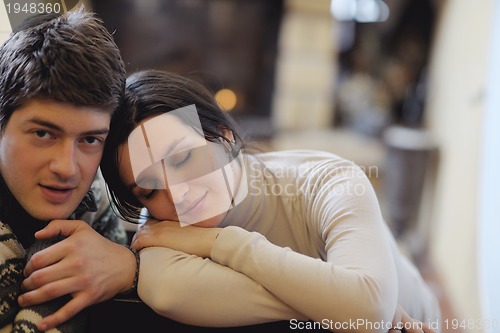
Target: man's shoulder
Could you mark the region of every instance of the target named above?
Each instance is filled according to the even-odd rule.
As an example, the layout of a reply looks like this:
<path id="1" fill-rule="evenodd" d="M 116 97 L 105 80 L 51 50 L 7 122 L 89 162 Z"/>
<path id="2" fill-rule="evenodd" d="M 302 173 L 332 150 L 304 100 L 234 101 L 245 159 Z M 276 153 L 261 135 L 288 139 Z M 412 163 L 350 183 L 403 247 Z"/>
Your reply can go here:
<path id="1" fill-rule="evenodd" d="M 24 256 L 24 250 L 18 241 L 15 235 L 9 226 L 5 224 L 0 221 L 0 256 L 3 257 L 11 255 L 18 256 Z"/>

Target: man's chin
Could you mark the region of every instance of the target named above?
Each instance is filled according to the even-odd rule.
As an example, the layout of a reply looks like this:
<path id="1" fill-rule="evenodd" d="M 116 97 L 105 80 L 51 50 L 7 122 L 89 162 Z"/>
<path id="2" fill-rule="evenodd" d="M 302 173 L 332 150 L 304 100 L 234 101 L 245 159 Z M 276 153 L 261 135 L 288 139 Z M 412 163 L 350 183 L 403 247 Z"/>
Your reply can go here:
<path id="1" fill-rule="evenodd" d="M 41 211 L 29 213 L 32 217 L 38 220 L 43 221 L 48 223 L 49 222 L 53 220 L 62 220 L 69 219 L 69 218 L 72 214 L 74 210 L 62 209 L 60 210 L 54 209 L 49 212 L 50 211 Z"/>

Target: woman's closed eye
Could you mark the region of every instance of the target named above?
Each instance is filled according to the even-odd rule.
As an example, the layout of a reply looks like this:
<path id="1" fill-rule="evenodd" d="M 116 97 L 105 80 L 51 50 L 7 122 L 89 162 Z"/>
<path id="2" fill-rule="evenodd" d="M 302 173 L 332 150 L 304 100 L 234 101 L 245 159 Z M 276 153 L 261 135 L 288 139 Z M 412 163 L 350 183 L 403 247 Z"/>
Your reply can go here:
<path id="1" fill-rule="evenodd" d="M 170 165 L 175 168 L 179 168 L 181 167 L 189 161 L 191 157 L 191 150 L 188 150 L 181 152 L 174 155 L 170 157 L 169 158 Z"/>
<path id="2" fill-rule="evenodd" d="M 155 194 L 157 189 L 162 189 L 166 186 L 154 177 L 144 177 L 146 178 L 138 179 L 137 182 L 137 186 L 133 191 L 135 196 L 139 198 L 148 199 L 152 198 L 154 194 Z"/>
<path id="3" fill-rule="evenodd" d="M 133 194 L 139 199 L 143 199 L 147 200 L 152 198 L 156 192 L 156 189 L 152 188 L 145 188 L 137 186 L 133 191 Z"/>
<path id="4" fill-rule="evenodd" d="M 152 189 L 153 190 L 144 191 L 141 196 L 145 199 L 147 200 L 152 198 L 156 192 L 156 190 Z"/>

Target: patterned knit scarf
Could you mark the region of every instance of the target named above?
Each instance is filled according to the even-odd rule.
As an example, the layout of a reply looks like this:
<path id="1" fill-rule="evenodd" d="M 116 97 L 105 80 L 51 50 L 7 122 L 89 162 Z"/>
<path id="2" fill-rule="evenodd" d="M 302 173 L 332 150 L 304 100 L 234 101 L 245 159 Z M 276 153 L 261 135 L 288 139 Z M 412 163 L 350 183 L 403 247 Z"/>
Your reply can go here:
<path id="1" fill-rule="evenodd" d="M 20 285 L 23 278 L 23 269 L 25 265 L 25 251 L 19 243 L 14 235 L 6 225 L 0 223 L 0 332 L 10 332 L 12 327 L 13 320 L 20 309 L 17 301 L 17 297 L 20 292 Z"/>
<path id="2" fill-rule="evenodd" d="M 23 272 L 26 263 L 33 254 L 61 240 L 61 238 L 57 238 L 49 240 L 35 240 L 26 251 L 20 243 L 10 227 L 0 221 L 0 333 L 33 333 L 40 332 L 35 325 L 44 317 L 53 313 L 69 301 L 71 296 L 67 295 L 42 304 L 22 308 L 17 304 L 17 299 L 21 292 L 21 283 L 24 279 Z M 74 333 L 85 332 L 86 319 L 87 311 L 82 311 L 73 318 L 54 329 L 46 331 L 50 333 Z M 95 210 L 96 206 L 92 191 L 89 191 L 78 210 Z"/>

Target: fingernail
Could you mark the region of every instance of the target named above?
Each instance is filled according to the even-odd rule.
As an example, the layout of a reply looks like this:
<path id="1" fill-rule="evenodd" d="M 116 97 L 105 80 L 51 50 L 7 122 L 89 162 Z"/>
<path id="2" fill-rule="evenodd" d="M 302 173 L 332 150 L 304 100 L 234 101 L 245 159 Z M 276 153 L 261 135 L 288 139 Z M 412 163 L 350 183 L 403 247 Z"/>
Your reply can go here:
<path id="1" fill-rule="evenodd" d="M 38 329 L 42 331 L 48 330 L 47 329 L 47 325 L 43 323 L 41 323 L 38 325 Z"/>
<path id="2" fill-rule="evenodd" d="M 23 296 L 19 296 L 18 299 L 18 303 L 20 306 L 24 306 L 24 301 Z"/>

